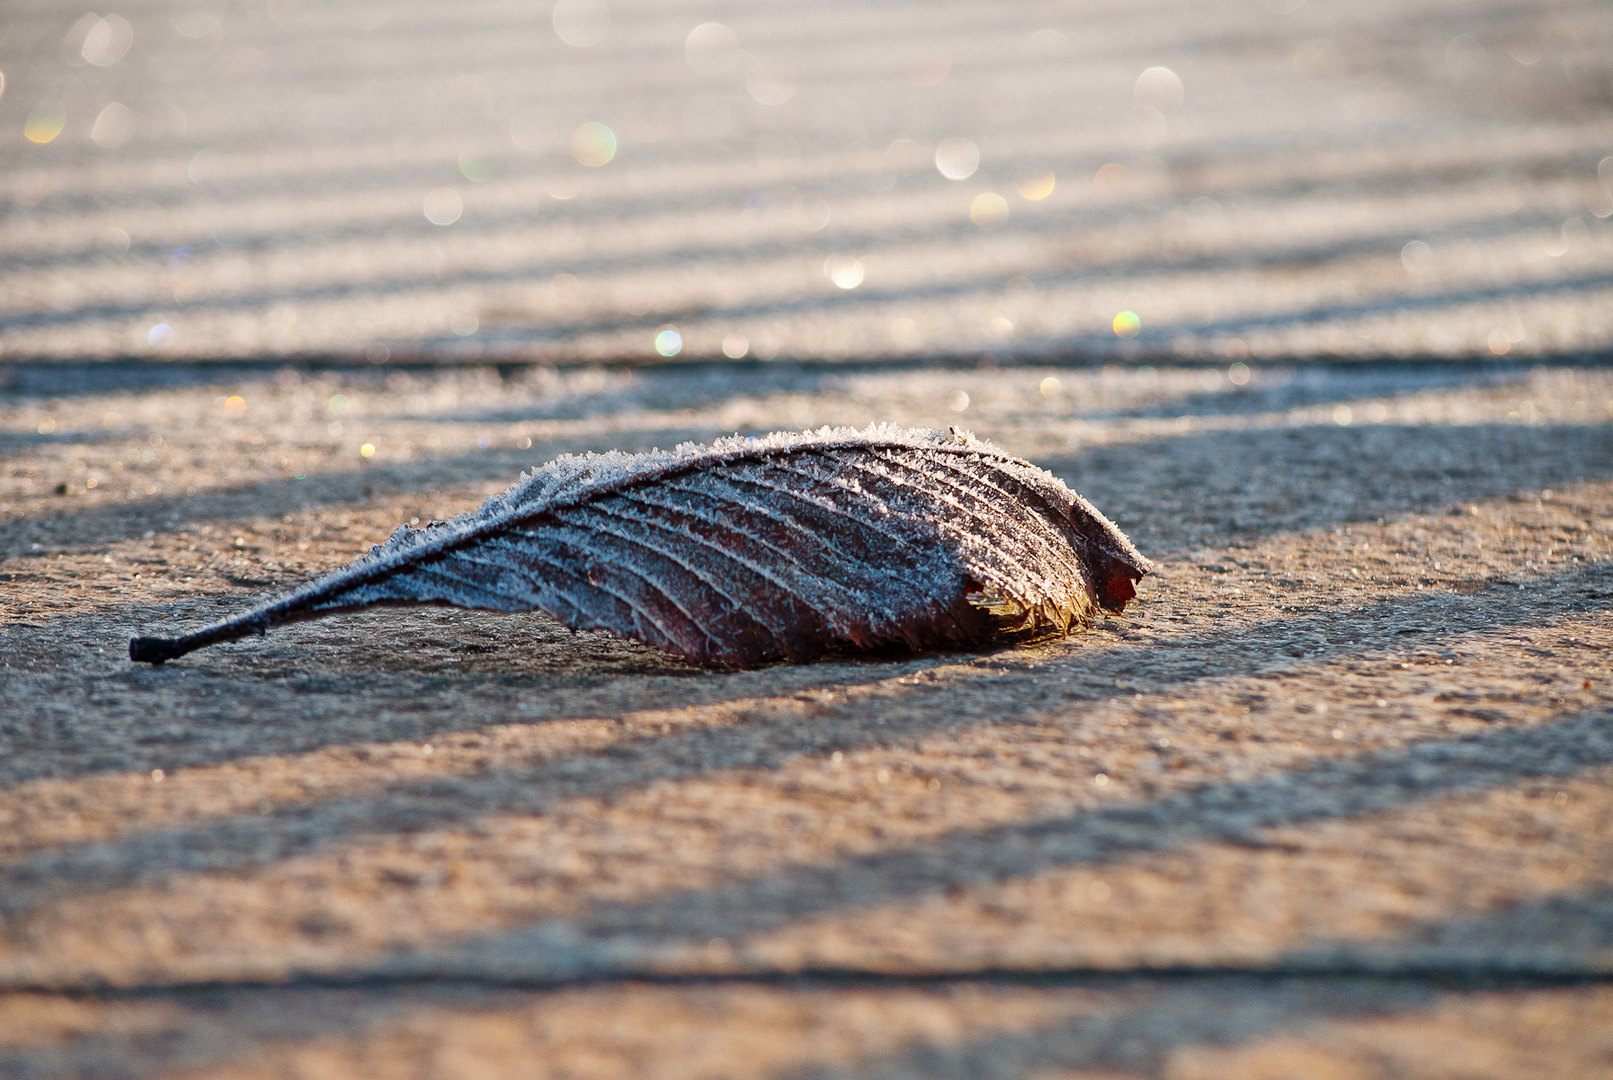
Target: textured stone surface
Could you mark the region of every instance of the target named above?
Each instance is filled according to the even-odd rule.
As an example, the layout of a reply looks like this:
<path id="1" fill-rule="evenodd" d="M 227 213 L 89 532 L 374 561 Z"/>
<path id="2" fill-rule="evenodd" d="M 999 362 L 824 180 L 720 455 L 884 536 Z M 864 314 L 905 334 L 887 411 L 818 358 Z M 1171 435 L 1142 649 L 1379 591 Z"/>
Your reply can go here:
<path id="1" fill-rule="evenodd" d="M 18 1052 L 19 1075 L 206 1075 L 226 1077 L 638 1077 L 739 1076 L 915 1078 L 1033 1077 L 1063 1080 L 1234 1080 L 1303 1077 L 1331 1080 L 1404 1076 L 1500 1080 L 1526 1075 L 1562 1080 L 1606 1075 L 1613 1005 L 1605 988 L 1465 992 L 1370 981 L 1218 978 L 1180 985 L 1142 978 L 1070 986 L 963 984 L 928 987 L 864 987 L 806 982 L 785 986 L 662 986 L 632 984 L 548 993 L 453 987 L 359 991 L 218 990 L 164 999 L 104 1002 L 13 995 L 0 1008 Z"/>
<path id="2" fill-rule="evenodd" d="M 1341 1075 L 1504 1075 L 1531 1046 L 1552 1044 L 1565 1076 L 1607 1059 L 1599 982 L 1613 963 L 1613 716 L 1606 658 L 1613 636 L 1613 380 L 1604 370 L 1446 366 L 1254 370 L 1239 387 L 1221 369 L 1029 368 L 992 372 L 656 371 L 245 372 L 231 368 L 19 368 L 3 413 L 13 466 L 4 494 L 5 604 L 0 973 L 21 1016 L 4 1060 L 23 1075 L 70 1073 L 102 1059 L 229 1069 L 346 1071 L 430 1047 L 440 1075 L 473 1075 L 533 1052 L 598 1054 L 583 1072 L 636 1074 L 658 1024 L 724 1033 L 657 1058 L 667 1076 L 823 1069 L 991 1075 L 997 1055 L 1084 1075 L 1273 1076 L 1337 1057 Z M 287 628 L 151 670 L 123 658 L 132 632 L 198 622 L 358 553 L 400 521 L 461 511 L 547 452 L 648 447 L 738 426 L 860 421 L 873 413 L 942 426 L 963 386 L 981 432 L 1051 468 L 1113 516 L 1160 565 L 1125 618 L 1043 647 L 717 672 L 534 616 L 396 610 Z M 766 984 L 504 992 L 508 984 L 642 976 L 772 978 L 814 971 L 909 978 L 898 984 Z M 1279 982 L 1092 983 L 1062 972 L 1259 972 Z M 198 997 L 184 986 L 311 977 L 375 985 L 368 991 L 265 990 Z M 45 992 L 93 986 L 145 988 L 102 1006 Z M 984 972 L 1050 973 L 1051 985 L 968 980 Z M 583 1025 L 533 1028 L 525 1017 L 558 1010 Z M 1426 1040 L 1470 1047 L 1460 1072 Z M 1280 977 L 1309 973 L 1297 1000 Z M 96 391 L 108 369 L 128 386 Z"/>
<path id="3" fill-rule="evenodd" d="M 1607 368 L 1608 10 L 1598 3 L 1190 4 L 628 9 L 598 45 L 571 51 L 538 6 L 304 8 L 278 1 L 260 9 L 125 8 L 134 43 L 106 68 L 116 24 L 95 32 L 60 4 L 12 5 L 0 51 L 0 186 L 0 623 L 0 1075 L 1238 1078 L 1613 1076 L 1613 376 Z M 124 659 L 130 635 L 198 625 L 356 557 L 402 522 L 463 512 L 551 455 L 871 420 L 969 428 L 1068 481 L 1160 563 L 1124 617 L 1043 646 L 718 672 L 540 617 L 396 610 L 288 628 L 151 669 Z M 705 78 L 683 56 L 690 28 L 719 19 L 758 60 Z M 737 336 L 776 361 L 632 366 L 671 323 L 697 359 Z M 618 159 L 586 174 L 566 149 L 575 126 L 597 119 L 618 129 Z M 1160 130 L 1133 85 L 1150 64 L 1177 70 L 1185 95 Z M 953 183 L 929 162 L 945 136 L 976 141 L 981 172 Z M 48 144 L 23 143 L 23 123 L 45 97 L 63 102 L 67 126 Z M 89 131 L 109 100 L 132 110 L 129 141 L 103 147 Z M 1038 158 L 1058 176 L 1050 198 L 1028 201 L 1008 186 Z M 967 211 L 982 191 L 1007 196 L 1008 221 L 981 229 Z M 430 225 L 422 201 L 441 187 L 461 194 L 459 221 Z M 863 282 L 838 289 L 824 260 L 861 257 Z M 1109 329 L 1122 307 L 1141 316 L 1135 340 Z"/>
<path id="4" fill-rule="evenodd" d="M 8 4 L 0 125 L 0 349 L 7 355 L 652 357 L 657 331 L 675 325 L 687 356 L 838 357 L 1137 352 L 1152 356 L 1462 355 L 1502 348 L 1536 356 L 1605 352 L 1613 335 L 1613 165 L 1598 164 L 1612 154 L 1613 14 L 1598 0 L 1364 0 L 1360 2 L 1097 0 L 1076 6 L 837 2 L 810 6 L 611 2 L 611 31 L 594 46 L 570 47 L 555 35 L 547 2 L 302 2 L 183 7 L 143 0 L 121 9 L 133 39 L 126 56 L 103 68 L 81 11 L 58 0 Z M 685 57 L 691 28 L 711 20 L 731 25 L 739 50 L 713 55 L 702 76 Z M 589 169 L 572 157 L 573 134 L 587 123 L 606 123 L 618 141 L 614 161 Z M 976 146 L 978 171 L 950 181 L 935 166 L 949 138 Z M 57 108 L 66 126 L 46 145 L 25 139 L 26 118 Z M 1141 317 L 1141 335 L 1120 343 L 1110 325 L 1122 309 Z M 1157 65 L 1177 74 L 1178 86 L 1138 78 Z"/>

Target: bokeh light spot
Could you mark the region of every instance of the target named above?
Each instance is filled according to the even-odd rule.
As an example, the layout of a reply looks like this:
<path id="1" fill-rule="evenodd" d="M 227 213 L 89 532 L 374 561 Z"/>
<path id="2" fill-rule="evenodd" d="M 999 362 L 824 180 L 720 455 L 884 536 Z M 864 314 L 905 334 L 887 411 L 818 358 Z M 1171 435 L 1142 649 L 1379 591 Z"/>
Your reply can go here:
<path id="1" fill-rule="evenodd" d="M 970 218 L 978 226 L 984 228 L 995 226 L 1005 222 L 1009 215 L 1009 203 L 995 192 L 983 192 L 975 197 L 970 204 Z"/>
<path id="2" fill-rule="evenodd" d="M 1178 75 L 1168 67 L 1156 66 L 1142 71 L 1134 85 L 1134 99 L 1138 105 L 1152 107 L 1165 113 L 1180 107 L 1184 99 L 1184 90 L 1182 82 Z"/>
<path id="3" fill-rule="evenodd" d="M 1353 413 L 1350 407 L 1346 405 L 1341 404 L 1334 407 L 1332 411 L 1332 417 L 1334 424 L 1341 427 L 1350 425 L 1353 421 Z"/>
<path id="4" fill-rule="evenodd" d="M 1234 386 L 1243 386 L 1248 384 L 1251 378 L 1251 368 L 1243 362 L 1235 362 L 1229 366 L 1227 378 Z"/>
<path id="5" fill-rule="evenodd" d="M 759 191 L 748 195 L 740 216 L 749 223 L 758 224 L 763 223 L 772 218 L 779 210 L 782 200 L 771 191 Z"/>
<path id="6" fill-rule="evenodd" d="M 157 323 L 150 328 L 147 335 L 148 344 L 154 347 L 161 348 L 171 343 L 175 335 L 173 328 L 166 323 Z"/>
<path id="7" fill-rule="evenodd" d="M 1419 240 L 1413 240 L 1404 245 L 1401 252 L 1401 260 L 1406 270 L 1413 273 L 1420 273 L 1430 268 L 1433 258 L 1433 252 L 1428 244 Z"/>
<path id="8" fill-rule="evenodd" d="M 467 149 L 459 153 L 458 164 L 461 173 L 467 180 L 480 183 L 493 179 L 499 172 L 496 158 Z"/>
<path id="9" fill-rule="evenodd" d="M 1162 111 L 1152 106 L 1139 105 L 1134 107 L 1128 123 L 1123 133 L 1128 144 L 1138 149 L 1152 149 L 1164 142 L 1169 133 L 1169 124 Z"/>
<path id="10" fill-rule="evenodd" d="M 1115 315 L 1112 321 L 1112 328 L 1114 333 L 1121 338 L 1128 338 L 1135 337 L 1140 332 L 1141 322 L 1137 314 L 1128 310 L 1123 310 Z"/>
<path id="11" fill-rule="evenodd" d="M 836 287 L 846 290 L 855 289 L 864 281 L 865 269 L 861 260 L 851 256 L 830 256 L 824 263 L 824 273 Z"/>
<path id="12" fill-rule="evenodd" d="M 1020 196 L 1028 201 L 1040 201 L 1051 195 L 1055 187 L 1055 174 L 1050 166 L 1037 162 L 1023 169 L 1015 183 L 1016 190 Z"/>
<path id="13" fill-rule="evenodd" d="M 118 15 L 110 14 L 97 20 L 89 28 L 80 51 L 82 58 L 89 63 L 101 67 L 111 67 L 126 55 L 133 41 L 133 30 L 130 23 Z"/>
<path id="14" fill-rule="evenodd" d="M 971 403 L 970 395 L 964 391 L 960 390 L 953 393 L 948 403 L 952 410 L 958 412 L 962 412 L 967 410 Z"/>
<path id="15" fill-rule="evenodd" d="M 204 151 L 193 156 L 187 168 L 186 173 L 191 182 L 198 186 L 204 186 L 217 181 L 221 176 L 223 162 L 221 156 L 212 152 Z"/>
<path id="16" fill-rule="evenodd" d="M 566 201 L 575 197 L 581 191 L 581 183 L 575 175 L 557 174 L 545 178 L 542 183 L 543 191 L 557 201 Z"/>
<path id="17" fill-rule="evenodd" d="M 586 167 L 601 167 L 613 159 L 617 150 L 617 139 L 612 129 L 602 123 L 588 122 L 578 127 L 571 138 L 571 151 L 577 161 Z"/>
<path id="18" fill-rule="evenodd" d="M 766 65 L 754 58 L 749 58 L 746 80 L 746 89 L 753 99 L 762 105 L 781 105 L 792 99 L 796 92 L 796 80 L 791 73 L 772 65 Z"/>
<path id="19" fill-rule="evenodd" d="M 805 198 L 800 201 L 795 214 L 795 224 L 801 231 L 808 232 L 819 231 L 827 225 L 831 216 L 831 208 L 825 200 L 817 198 Z"/>
<path id="20" fill-rule="evenodd" d="M 1186 213 L 1189 219 L 1196 224 L 1203 225 L 1209 225 L 1218 223 L 1224 220 L 1225 215 L 1219 203 L 1215 200 L 1207 196 L 1200 196 L 1193 199 L 1188 205 Z"/>
<path id="21" fill-rule="evenodd" d="M 1489 332 L 1487 343 L 1490 350 L 1496 356 L 1504 355 L 1510 351 L 1511 343 L 1505 330 L 1496 329 Z"/>
<path id="22" fill-rule="evenodd" d="M 359 452 L 362 457 L 368 459 L 373 457 L 376 453 L 376 448 L 373 443 L 365 442 L 359 447 Z"/>
<path id="23" fill-rule="evenodd" d="M 177 14 L 170 19 L 170 23 L 176 31 L 185 37 L 193 39 L 203 38 L 220 29 L 220 22 L 217 16 L 204 10 L 194 10 Z"/>
<path id="24" fill-rule="evenodd" d="M 457 190 L 450 188 L 441 188 L 432 191 L 425 198 L 423 205 L 423 213 L 427 220 L 435 225 L 444 226 L 451 225 L 461 217 L 463 210 L 463 201 Z"/>
<path id="25" fill-rule="evenodd" d="M 103 148 L 112 149 L 123 145 L 133 136 L 135 125 L 133 112 L 127 107 L 117 102 L 111 102 L 99 113 L 91 129 L 90 138 Z"/>
<path id="26" fill-rule="evenodd" d="M 582 297 L 582 287 L 578 277 L 568 273 L 560 273 L 553 276 L 549 283 L 549 293 L 555 302 L 568 305 L 577 303 Z"/>
<path id="27" fill-rule="evenodd" d="M 721 347 L 724 355 L 731 359 L 742 359 L 748 352 L 751 344 L 744 335 L 732 334 L 724 337 Z"/>
<path id="28" fill-rule="evenodd" d="M 610 28 L 610 13 L 607 4 L 600 0 L 559 0 L 552 11 L 552 25 L 558 37 L 567 44 L 579 48 L 589 47 L 604 39 Z"/>
<path id="29" fill-rule="evenodd" d="M 24 128 L 25 137 L 31 142 L 42 145 L 50 142 L 60 135 L 66 123 L 66 108 L 60 101 L 48 100 L 39 103 L 27 118 Z"/>
<path id="30" fill-rule="evenodd" d="M 687 62 L 697 73 L 710 77 L 720 76 L 734 69 L 740 58 L 739 40 L 731 29 L 719 23 L 704 23 L 697 26 L 690 32 L 685 41 L 685 53 Z"/>
<path id="31" fill-rule="evenodd" d="M 672 357 L 678 355 L 683 347 L 683 339 L 677 330 L 672 327 L 664 327 L 657 332 L 653 342 L 655 352 L 664 357 Z"/>
<path id="32" fill-rule="evenodd" d="M 1118 163 L 1108 163 L 1099 168 L 1094 175 L 1094 188 L 1099 194 L 1112 196 L 1123 195 L 1130 190 L 1132 183 L 1132 174 L 1126 166 Z"/>
<path id="33" fill-rule="evenodd" d="M 1046 398 L 1054 398 L 1062 392 L 1062 385 L 1061 380 L 1054 376 L 1047 376 L 1039 383 L 1039 393 Z"/>
<path id="34" fill-rule="evenodd" d="M 941 141 L 935 153 L 934 159 L 937 170 L 945 177 L 952 180 L 963 180 L 973 175 L 979 167 L 980 159 L 978 148 L 971 140 L 960 137 L 949 137 Z"/>

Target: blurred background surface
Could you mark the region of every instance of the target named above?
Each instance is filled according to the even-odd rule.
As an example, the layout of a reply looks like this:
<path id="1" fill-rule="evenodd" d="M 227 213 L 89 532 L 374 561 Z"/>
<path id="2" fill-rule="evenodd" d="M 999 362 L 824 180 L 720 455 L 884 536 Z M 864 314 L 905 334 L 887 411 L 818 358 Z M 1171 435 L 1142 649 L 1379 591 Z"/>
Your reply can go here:
<path id="1" fill-rule="evenodd" d="M 0 40 L 0 357 L 107 357 L 582 360 L 682 358 L 1037 357 L 1572 356 L 1606 351 L 1613 332 L 1613 7 L 1595 0 L 1085 0 L 1079 3 L 648 3 L 637 0 L 390 2 L 127 0 L 113 12 L 87 12 L 63 0 L 12 0 Z"/>

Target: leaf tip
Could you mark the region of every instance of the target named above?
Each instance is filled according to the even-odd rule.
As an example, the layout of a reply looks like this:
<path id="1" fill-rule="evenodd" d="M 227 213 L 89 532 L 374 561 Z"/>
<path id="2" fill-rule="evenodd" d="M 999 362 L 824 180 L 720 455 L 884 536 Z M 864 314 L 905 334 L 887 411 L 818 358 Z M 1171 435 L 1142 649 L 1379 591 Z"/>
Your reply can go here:
<path id="1" fill-rule="evenodd" d="M 1099 605 L 1105 610 L 1117 614 L 1123 613 L 1127 603 L 1137 595 L 1134 580 L 1140 580 L 1140 575 L 1135 579 L 1127 572 L 1109 574 L 1099 584 L 1100 594 L 1098 598 Z"/>

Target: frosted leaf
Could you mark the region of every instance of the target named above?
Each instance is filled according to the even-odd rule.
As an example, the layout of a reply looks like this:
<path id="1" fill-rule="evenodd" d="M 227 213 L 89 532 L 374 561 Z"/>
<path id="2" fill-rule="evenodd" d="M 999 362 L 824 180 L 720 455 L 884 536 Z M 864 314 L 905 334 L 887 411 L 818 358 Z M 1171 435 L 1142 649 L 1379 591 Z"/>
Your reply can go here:
<path id="1" fill-rule="evenodd" d="M 130 641 L 130 659 L 158 664 L 206 645 L 245 637 L 286 623 L 379 606 L 433 604 L 512 612 L 544 610 L 575 629 L 603 628 L 702 662 L 748 666 L 779 659 L 807 660 L 830 648 L 868 649 L 896 645 L 922 650 L 969 644 L 1003 634 L 1065 633 L 1088 622 L 1098 608 L 1120 613 L 1151 566 L 1106 518 L 1052 475 L 956 428 L 948 434 L 876 424 L 863 431 L 841 428 L 681 445 L 670 451 L 570 455 L 557 458 L 468 514 L 417 528 L 402 526 L 367 555 L 296 590 L 179 638 L 139 637 Z"/>

